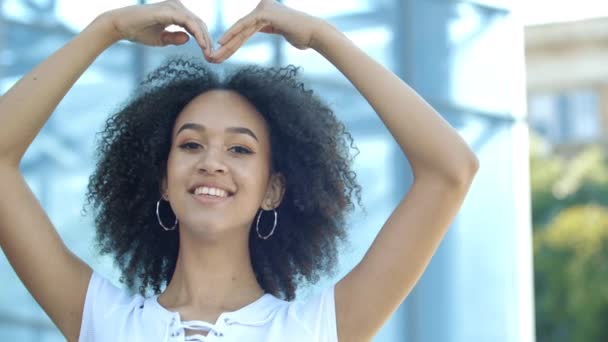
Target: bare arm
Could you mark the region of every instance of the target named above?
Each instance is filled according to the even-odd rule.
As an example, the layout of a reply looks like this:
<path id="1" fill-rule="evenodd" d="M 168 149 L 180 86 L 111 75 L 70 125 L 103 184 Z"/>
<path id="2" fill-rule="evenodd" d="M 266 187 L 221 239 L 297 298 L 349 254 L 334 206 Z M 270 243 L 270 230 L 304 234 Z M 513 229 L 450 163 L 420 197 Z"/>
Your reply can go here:
<path id="1" fill-rule="evenodd" d="M 210 46 L 206 30 L 201 23 L 176 0 L 163 3 L 143 6 L 134 6 L 108 12 L 100 16 L 77 36 L 25 76 L 0 98 L 0 187 L 4 195 L 0 197 L 0 246 L 17 274 L 32 295 L 69 341 L 77 341 L 79 336 L 85 296 L 92 269 L 68 250 L 24 180 L 19 170 L 19 164 L 24 153 L 59 102 L 89 65 L 108 47 L 118 40 L 127 37 L 135 41 L 150 45 L 184 44 L 188 39 L 186 33 L 166 33 L 163 28 L 173 23 L 185 27 L 196 39 L 200 46 Z M 205 50 L 207 57 L 211 51 Z"/>
<path id="2" fill-rule="evenodd" d="M 413 170 L 414 180 L 412 187 L 391 215 L 361 262 L 336 285 L 335 293 L 338 333 L 340 341 L 366 341 L 372 338 L 384 323 L 411 291 L 424 271 L 462 203 L 478 167 L 477 158 L 453 128 L 413 90 L 396 76 L 368 56 L 341 33 L 324 21 L 294 10 L 271 0 L 262 0 L 254 11 L 236 23 L 219 41 L 223 46 L 212 57 L 220 62 L 229 57 L 256 31 L 281 34 L 294 46 L 301 49 L 314 48 L 346 76 L 373 107 L 407 156 Z"/>
<path id="3" fill-rule="evenodd" d="M 100 22 L 96 22 L 23 78 L 0 99 L 0 187 L 7 196 L 0 196 L 0 245 L 12 266 L 29 291 L 69 341 L 77 341 L 86 289 L 92 270 L 67 249 L 21 175 L 18 168 L 21 157 L 61 99 L 80 75 L 111 42 L 107 28 Z"/>
<path id="4" fill-rule="evenodd" d="M 314 40 L 313 47 L 337 67 L 355 86 L 373 107 L 407 156 L 413 170 L 414 180 L 412 187 L 390 216 L 361 262 L 336 285 L 336 303 L 339 332 L 342 341 L 370 340 L 411 291 L 424 271 L 462 203 L 478 167 L 477 158 L 458 134 L 414 91 L 396 76 L 364 53 L 342 34 L 329 25 L 320 25 Z"/>
<path id="5" fill-rule="evenodd" d="M 345 341 L 368 340 L 372 337 L 411 291 L 424 271 L 462 203 L 478 167 L 478 161 L 461 137 L 414 91 L 396 76 L 364 53 L 342 34 L 329 25 L 320 25 L 314 40 L 313 47 L 337 67 L 355 86 L 373 107 L 407 156 L 413 170 L 414 180 L 412 187 L 390 216 L 361 262 L 336 285 L 336 303 L 340 337 Z"/>

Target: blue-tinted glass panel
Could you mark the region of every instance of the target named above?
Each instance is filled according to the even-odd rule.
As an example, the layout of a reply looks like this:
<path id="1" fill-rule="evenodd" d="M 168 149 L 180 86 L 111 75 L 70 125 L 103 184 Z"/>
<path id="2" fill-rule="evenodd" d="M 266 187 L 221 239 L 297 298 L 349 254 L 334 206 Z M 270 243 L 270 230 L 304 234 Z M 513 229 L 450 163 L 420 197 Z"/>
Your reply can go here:
<path id="1" fill-rule="evenodd" d="M 394 67 L 392 55 L 391 43 L 393 38 L 393 32 L 386 26 L 379 26 L 381 27 L 364 28 L 354 31 L 344 32 L 358 47 L 362 49 L 377 61 L 390 68 Z M 322 56 L 313 50 L 298 50 L 287 44 L 283 44 L 283 52 L 289 62 L 303 67 L 306 73 L 312 76 L 319 77 L 327 76 L 336 77 L 344 81 L 341 75 L 336 75 L 337 69 Z"/>
<path id="2" fill-rule="evenodd" d="M 336 1 L 314 0 L 304 1 L 296 0 L 288 0 L 284 1 L 286 5 L 313 15 L 323 17 L 328 17 L 347 14 L 363 12 L 369 11 L 370 9 L 374 8 L 374 2 L 367 0 Z"/>
<path id="3" fill-rule="evenodd" d="M 38 1 L 3 0 L 5 1 L 0 2 L 0 13 L 3 17 L 12 21 L 35 24 L 43 26 L 55 23 L 57 21 L 54 16 L 48 14 L 54 12 L 54 5 L 55 1 L 48 0 Z"/>
<path id="4" fill-rule="evenodd" d="M 513 93 L 514 85 L 519 79 L 515 64 L 505 64 L 500 62 L 506 60 L 517 60 L 522 58 L 523 52 L 512 32 L 517 28 L 511 17 L 504 10 L 492 9 L 467 2 L 447 1 L 416 1 L 414 8 L 418 15 L 413 16 L 412 45 L 413 62 L 417 67 L 409 71 L 413 84 L 422 95 L 429 99 L 493 113 L 512 113 L 512 105 L 519 97 L 519 93 Z M 434 37 L 431 41 L 428 37 Z"/>
<path id="5" fill-rule="evenodd" d="M 100 14 L 109 10 L 136 4 L 137 0 L 115 0 L 93 1 L 61 0 L 56 2 L 55 14 L 62 24 L 66 26 L 75 32 L 79 32 L 89 24 L 94 19 Z"/>

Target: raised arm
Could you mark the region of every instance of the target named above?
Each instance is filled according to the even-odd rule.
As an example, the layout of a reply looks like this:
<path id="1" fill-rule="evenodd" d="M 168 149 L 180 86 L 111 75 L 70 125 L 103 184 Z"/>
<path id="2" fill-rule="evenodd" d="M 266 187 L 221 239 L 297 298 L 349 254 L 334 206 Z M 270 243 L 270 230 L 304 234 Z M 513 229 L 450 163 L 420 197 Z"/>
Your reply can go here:
<path id="1" fill-rule="evenodd" d="M 249 36 L 258 31 L 281 34 L 294 46 L 301 49 L 312 48 L 320 53 L 346 76 L 374 108 L 410 161 L 414 176 L 413 185 L 386 222 L 362 261 L 336 285 L 335 294 L 339 341 L 366 341 L 371 339 L 411 291 L 427 266 L 462 203 L 478 167 L 477 158 L 457 133 L 447 122 L 412 89 L 392 73 L 371 58 L 327 22 L 294 10 L 270 0 L 263 0 L 252 13 L 237 22 L 219 41 L 223 46 L 211 58 L 222 62 L 238 49 Z"/>
<path id="2" fill-rule="evenodd" d="M 361 262 L 337 284 L 335 294 L 339 333 L 342 341 L 365 341 L 371 339 L 412 290 L 426 268 L 462 203 L 478 168 L 477 158 L 453 128 L 412 89 L 392 73 L 369 57 L 342 34 L 329 25 L 321 23 L 314 39 L 314 48 L 336 66 L 355 86 L 370 103 L 398 143 L 410 162 L 414 177 L 413 183 L 409 191 L 392 213 Z"/>
<path id="3" fill-rule="evenodd" d="M 88 66 L 108 47 L 118 40 L 124 38 L 151 45 L 184 44 L 188 39 L 187 34 L 165 32 L 164 28 L 172 23 L 182 26 L 194 36 L 201 47 L 211 46 L 204 24 L 177 1 L 169 1 L 159 4 L 129 7 L 108 12 L 100 16 L 72 40 L 25 76 L 0 98 L 0 187 L 3 191 L 0 201 L 0 246 L 17 274 L 29 291 L 69 341 L 78 341 L 84 300 L 91 273 L 91 268 L 67 249 L 20 173 L 19 165 L 24 153 L 60 101 Z M 208 57 L 212 51 L 207 48 L 204 54 Z"/>

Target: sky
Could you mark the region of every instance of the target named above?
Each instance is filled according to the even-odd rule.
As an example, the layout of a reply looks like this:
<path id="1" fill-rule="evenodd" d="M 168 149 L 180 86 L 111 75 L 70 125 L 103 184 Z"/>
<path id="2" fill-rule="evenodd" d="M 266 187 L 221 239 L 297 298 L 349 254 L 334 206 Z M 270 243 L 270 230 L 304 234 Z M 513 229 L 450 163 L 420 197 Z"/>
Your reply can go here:
<path id="1" fill-rule="evenodd" d="M 518 9 L 525 24 L 529 25 L 553 22 L 557 22 L 577 20 L 596 17 L 608 17 L 608 0 L 516 0 L 521 2 Z"/>

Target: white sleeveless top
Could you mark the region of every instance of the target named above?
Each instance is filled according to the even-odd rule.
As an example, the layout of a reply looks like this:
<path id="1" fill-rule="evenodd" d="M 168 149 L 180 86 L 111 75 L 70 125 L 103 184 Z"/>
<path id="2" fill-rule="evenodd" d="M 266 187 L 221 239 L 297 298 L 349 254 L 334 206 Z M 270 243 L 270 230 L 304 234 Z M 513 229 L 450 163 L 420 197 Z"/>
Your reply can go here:
<path id="1" fill-rule="evenodd" d="M 275 342 L 338 342 L 337 334 L 334 295 L 334 285 L 303 301 L 286 302 L 270 294 L 265 294 L 254 302 L 236 311 L 222 313 L 216 322 L 190 321 L 182 321 L 179 313 L 167 310 L 158 303 L 158 295 L 146 299 L 139 294 L 131 295 L 127 290 L 116 287 L 100 274 L 94 271 L 88 287 L 84 307 L 79 342 L 179 342 L 187 341 L 210 342 Z M 185 336 L 185 329 L 208 332 L 207 336 L 199 335 Z"/>

